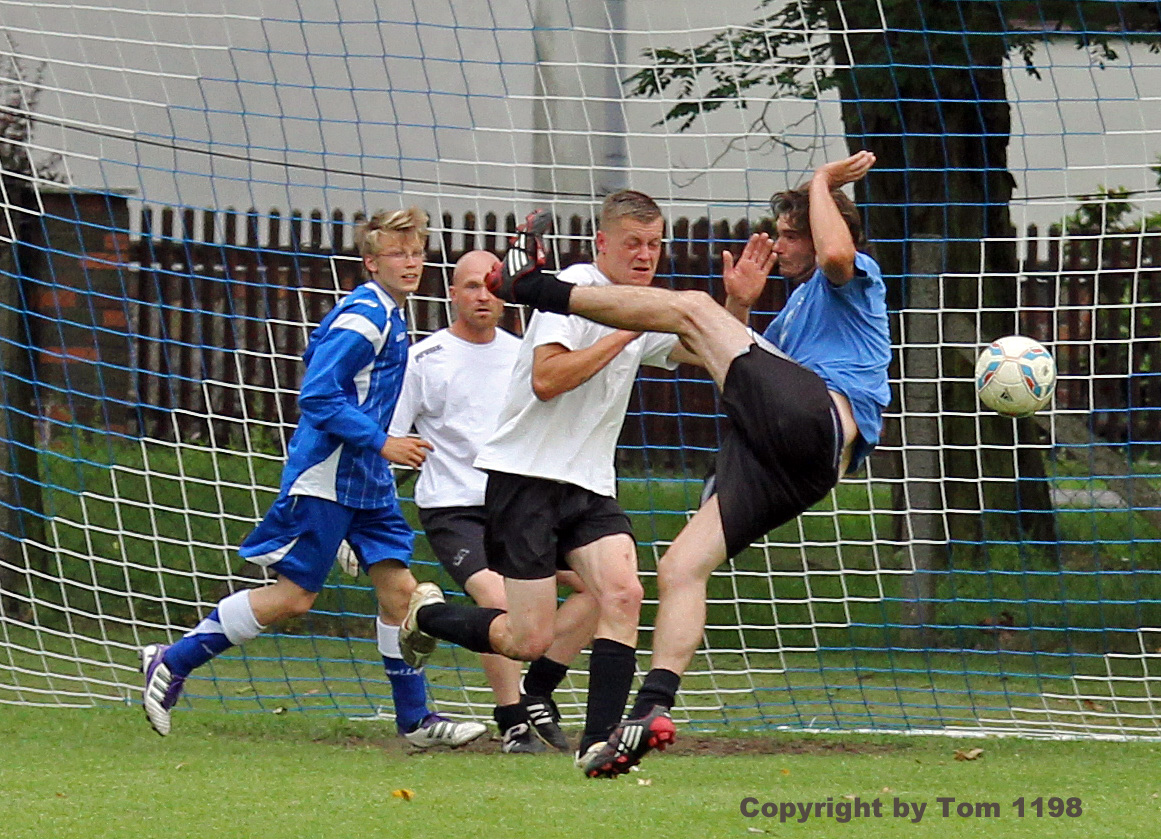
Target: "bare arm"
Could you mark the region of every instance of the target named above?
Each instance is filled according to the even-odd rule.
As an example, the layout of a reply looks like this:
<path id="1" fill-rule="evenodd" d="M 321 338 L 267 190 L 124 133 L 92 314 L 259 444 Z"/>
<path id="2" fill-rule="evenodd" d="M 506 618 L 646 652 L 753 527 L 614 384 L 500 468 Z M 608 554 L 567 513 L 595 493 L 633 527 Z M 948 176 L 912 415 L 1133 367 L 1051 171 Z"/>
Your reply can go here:
<path id="1" fill-rule="evenodd" d="M 538 399 L 546 401 L 574 389 L 590 379 L 606 366 L 633 340 L 641 333 L 619 330 L 600 339 L 588 347 L 572 351 L 557 342 L 536 347 L 534 351 L 532 378 L 532 389 Z"/>
<path id="2" fill-rule="evenodd" d="M 854 264 L 857 251 L 849 230 L 830 192 L 835 189 L 863 178 L 874 164 L 876 159 L 873 153 L 863 150 L 843 160 L 826 163 L 815 171 L 809 187 L 809 221 L 817 262 L 826 277 L 835 285 L 845 285 L 854 275 Z"/>

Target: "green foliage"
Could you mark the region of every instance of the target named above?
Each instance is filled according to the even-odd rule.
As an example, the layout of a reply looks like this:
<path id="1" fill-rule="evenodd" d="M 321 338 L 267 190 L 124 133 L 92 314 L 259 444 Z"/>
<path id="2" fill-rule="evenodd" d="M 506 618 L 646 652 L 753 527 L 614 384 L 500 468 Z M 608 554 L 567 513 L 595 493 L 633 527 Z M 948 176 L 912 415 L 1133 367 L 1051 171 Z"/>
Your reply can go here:
<path id="1" fill-rule="evenodd" d="M 662 120 L 676 123 L 680 132 L 688 129 L 698 116 L 712 112 L 727 104 L 746 110 L 750 103 L 746 95 L 752 88 L 773 85 L 783 94 L 811 99 L 834 86 L 834 79 L 828 68 L 832 57 L 830 41 L 824 34 L 825 14 L 821 3 L 809 2 L 784 4 L 779 0 L 763 0 L 760 8 L 778 7 L 774 13 L 745 25 L 724 30 L 703 43 L 685 50 L 669 48 L 647 49 L 644 56 L 654 65 L 628 77 L 631 95 L 652 96 L 671 91 L 680 101 L 670 109 Z M 701 94 L 701 75 L 709 76 L 708 90 Z"/>
<path id="2" fill-rule="evenodd" d="M 889 108 L 910 78 L 922 82 L 932 70 L 933 56 L 950 61 L 943 69 L 957 71 L 955 57 L 963 54 L 964 42 L 1003 34 L 1005 52 L 1019 56 L 1028 74 L 1040 78 L 1036 62 L 1037 48 L 1047 39 L 1069 38 L 1100 67 L 1119 58 L 1117 45 L 1128 40 L 1146 43 L 1151 51 L 1158 52 L 1158 14 L 1141 4 L 1131 7 L 1110 3 L 1081 10 L 1078 4 L 1063 2 L 1006 4 L 1012 20 L 1000 20 L 992 3 L 948 3 L 937 0 L 886 0 L 864 11 L 829 0 L 802 0 L 792 3 L 762 0 L 758 9 L 771 12 L 742 25 L 730 26 L 691 48 L 647 48 L 643 54 L 651 65 L 627 78 L 630 96 L 658 96 L 666 92 L 679 100 L 660 121 L 672 123 L 682 132 L 697 119 L 727 105 L 745 110 L 751 105 L 750 92 L 771 87 L 773 98 L 817 99 L 823 92 L 837 88 L 836 64 L 844 74 L 863 69 L 890 68 L 877 84 L 860 91 L 861 107 Z M 871 24 L 887 27 L 881 38 L 867 39 L 858 30 Z M 776 135 L 761 117 L 756 125 Z M 969 45 L 966 55 L 976 56 L 979 51 Z M 869 14 L 873 19 L 856 19 L 859 14 Z M 836 30 L 848 27 L 855 31 L 849 34 Z"/>
<path id="3" fill-rule="evenodd" d="M 53 154 L 37 161 L 29 152 L 35 134 L 36 116 L 46 63 L 41 62 L 32 67 L 18 56 L 17 44 L 7 32 L 2 32 L 7 48 L 0 55 L 0 167 L 5 173 L 61 182 L 65 180 L 60 154 Z"/>

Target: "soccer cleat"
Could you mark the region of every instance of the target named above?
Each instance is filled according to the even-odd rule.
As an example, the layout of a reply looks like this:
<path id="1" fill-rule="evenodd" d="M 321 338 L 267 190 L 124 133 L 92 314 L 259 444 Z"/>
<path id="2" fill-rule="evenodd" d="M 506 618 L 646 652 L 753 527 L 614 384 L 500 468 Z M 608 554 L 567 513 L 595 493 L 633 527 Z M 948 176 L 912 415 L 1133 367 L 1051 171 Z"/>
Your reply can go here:
<path id="1" fill-rule="evenodd" d="M 173 675 L 162 659 L 169 645 L 151 644 L 140 650 L 141 666 L 145 679 L 143 703 L 145 713 L 153 729 L 161 736 L 167 736 L 171 729 L 171 711 L 181 694 L 186 677 Z"/>
<path id="2" fill-rule="evenodd" d="M 400 626 L 399 637 L 399 645 L 402 658 L 411 668 L 420 669 L 437 647 L 438 640 L 419 629 L 417 621 L 417 611 L 424 606 L 445 602 L 443 593 L 435 583 L 425 582 L 417 585 L 411 596 L 407 613 Z"/>
<path id="3" fill-rule="evenodd" d="M 452 748 L 457 748 L 475 740 L 487 732 L 487 726 L 473 721 L 455 721 L 431 712 L 411 732 L 403 732 L 402 736 L 410 743 L 419 748 L 424 749 L 434 746 L 446 746 Z"/>
<path id="4" fill-rule="evenodd" d="M 570 746 L 566 736 L 559 726 L 560 714 L 555 703 L 551 698 L 522 695 L 521 702 L 527 711 L 531 722 L 537 736 L 548 745 L 562 752 L 570 752 Z"/>
<path id="5" fill-rule="evenodd" d="M 537 296 L 534 282 L 523 282 L 545 263 L 545 251 L 542 237 L 552 224 L 552 214 L 545 210 L 534 210 L 517 229 L 516 235 L 512 237 L 510 246 L 502 261 L 493 267 L 486 279 L 486 285 L 491 293 L 508 302 L 534 304 Z"/>
<path id="6" fill-rule="evenodd" d="M 527 723 L 522 722 L 514 725 L 502 733 L 502 753 L 525 754 L 544 753 L 547 749 L 546 745 L 535 735 L 531 726 Z"/>
<path id="7" fill-rule="evenodd" d="M 643 718 L 625 720 L 615 729 L 607 742 L 596 744 L 588 749 L 583 758 L 582 772 L 589 778 L 614 778 L 627 772 L 639 763 L 643 756 L 653 749 L 663 750 L 675 741 L 676 731 L 667 709 L 658 704 Z"/>

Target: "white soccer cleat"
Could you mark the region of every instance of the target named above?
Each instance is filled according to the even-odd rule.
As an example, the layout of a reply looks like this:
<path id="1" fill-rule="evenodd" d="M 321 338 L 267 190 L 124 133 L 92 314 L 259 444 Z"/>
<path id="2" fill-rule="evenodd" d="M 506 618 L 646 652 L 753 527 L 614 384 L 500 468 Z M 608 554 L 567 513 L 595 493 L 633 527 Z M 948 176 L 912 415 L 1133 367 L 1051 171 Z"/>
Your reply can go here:
<path id="1" fill-rule="evenodd" d="M 155 644 L 144 647 L 140 652 L 141 668 L 145 676 L 145 685 L 143 699 L 144 710 L 153 729 L 161 736 L 168 735 L 171 729 L 171 711 L 181 694 L 185 678 L 173 675 L 163 661 L 164 654 L 169 646 Z"/>
<path id="2" fill-rule="evenodd" d="M 407 613 L 400 626 L 399 643 L 401 657 L 411 668 L 420 669 L 437 647 L 438 640 L 419 629 L 417 622 L 417 611 L 425 606 L 445 602 L 441 589 L 435 583 L 425 582 L 417 585 L 411 596 Z"/>
<path id="3" fill-rule="evenodd" d="M 431 712 L 419 725 L 415 730 L 401 734 L 407 741 L 418 748 L 424 749 L 434 746 L 445 746 L 451 748 L 458 748 L 479 738 L 487 732 L 487 726 L 473 721 L 455 721 Z"/>

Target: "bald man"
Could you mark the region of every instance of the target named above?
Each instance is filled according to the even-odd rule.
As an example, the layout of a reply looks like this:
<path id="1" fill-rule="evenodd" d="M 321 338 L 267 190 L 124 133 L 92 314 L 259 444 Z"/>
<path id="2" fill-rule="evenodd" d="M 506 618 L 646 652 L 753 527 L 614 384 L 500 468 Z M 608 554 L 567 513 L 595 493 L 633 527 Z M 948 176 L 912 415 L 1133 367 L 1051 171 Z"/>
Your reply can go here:
<path id="1" fill-rule="evenodd" d="M 503 577 L 488 567 L 484 546 L 484 502 L 486 474 L 472 466 L 480 446 L 495 431 L 521 341 L 498 326 L 504 303 L 489 292 L 484 279 L 499 260 L 487 251 L 472 251 L 459 258 L 448 293 L 454 318 L 450 326 L 412 346 L 400 397 L 388 432 L 391 459 L 398 464 L 422 469 L 414 492 L 421 520 L 434 553 L 452 578 L 483 608 L 507 609 Z M 545 752 L 547 744 L 564 751 L 570 747 L 558 724 L 559 716 L 551 697 L 570 661 L 590 641 L 596 620 L 596 603 L 589 595 L 576 592 L 562 608 L 563 623 L 556 624 L 560 634 L 545 656 L 530 666 L 523 695 L 520 680 L 522 663 L 497 655 L 483 655 L 480 662 L 496 699 L 495 717 L 505 753 Z M 576 575 L 561 572 L 561 582 L 580 588 Z"/>

